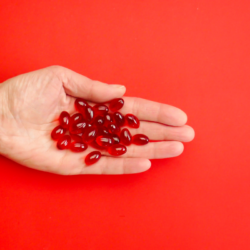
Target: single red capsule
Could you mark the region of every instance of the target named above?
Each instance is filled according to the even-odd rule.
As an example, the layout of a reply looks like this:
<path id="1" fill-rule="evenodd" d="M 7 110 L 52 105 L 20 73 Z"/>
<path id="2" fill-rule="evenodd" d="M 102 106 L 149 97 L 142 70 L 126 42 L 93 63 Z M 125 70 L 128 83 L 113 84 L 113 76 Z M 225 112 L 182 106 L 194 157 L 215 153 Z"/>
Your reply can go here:
<path id="1" fill-rule="evenodd" d="M 109 133 L 114 134 L 119 134 L 120 130 L 120 127 L 118 125 L 114 124 L 109 124 L 107 128 L 108 128 Z"/>
<path id="2" fill-rule="evenodd" d="M 89 145 L 98 150 L 105 150 L 106 148 L 105 147 L 101 147 L 100 144 L 99 146 L 95 140 L 91 142 L 90 141 Z"/>
<path id="3" fill-rule="evenodd" d="M 94 118 L 94 120 L 92 124 L 96 126 L 97 127 L 103 126 L 104 124 L 104 118 L 100 116 L 98 116 Z"/>
<path id="4" fill-rule="evenodd" d="M 120 139 L 123 144 L 127 146 L 129 146 L 132 142 L 132 138 L 131 134 L 127 128 L 125 128 L 121 131 L 120 135 Z"/>
<path id="5" fill-rule="evenodd" d="M 68 129 L 70 125 L 70 116 L 68 112 L 64 111 L 62 112 L 61 113 L 59 119 L 60 124 L 63 128 Z"/>
<path id="6" fill-rule="evenodd" d="M 102 147 L 106 148 L 111 146 L 112 144 L 113 146 L 113 138 L 110 136 L 98 136 L 96 139 L 97 144 Z"/>
<path id="7" fill-rule="evenodd" d="M 115 134 L 114 134 L 112 135 L 111 135 L 113 139 L 113 143 L 115 144 L 119 144 L 120 142 L 119 136 Z"/>
<path id="8" fill-rule="evenodd" d="M 88 164 L 88 166 L 93 164 L 100 160 L 101 156 L 101 153 L 98 151 L 94 151 L 90 153 L 85 157 L 85 162 L 87 166 Z"/>
<path id="9" fill-rule="evenodd" d="M 117 98 L 112 100 L 109 102 L 109 109 L 114 112 L 119 110 L 123 107 L 124 103 L 124 100 L 121 98 Z"/>
<path id="10" fill-rule="evenodd" d="M 114 114 L 106 114 L 105 117 L 105 126 L 109 126 L 107 125 L 111 124 L 115 122 L 113 115 Z"/>
<path id="11" fill-rule="evenodd" d="M 66 149 L 68 149 L 70 145 L 71 141 L 71 137 L 69 135 L 65 135 L 59 139 L 57 143 L 57 148 L 61 150 Z"/>
<path id="12" fill-rule="evenodd" d="M 71 124 L 70 128 L 69 129 L 70 133 L 73 134 L 79 134 L 84 133 L 87 126 L 87 122 L 83 121 L 82 122 L 76 123 Z"/>
<path id="13" fill-rule="evenodd" d="M 59 126 L 56 127 L 52 130 L 51 135 L 51 136 L 53 140 L 57 140 L 63 136 L 66 132 L 67 130 L 63 128 L 63 127 L 59 125 Z"/>
<path id="14" fill-rule="evenodd" d="M 83 115 L 81 113 L 77 113 L 73 115 L 72 115 L 70 119 L 70 122 L 71 124 L 80 122 L 84 120 Z"/>
<path id="15" fill-rule="evenodd" d="M 117 125 L 121 127 L 122 126 L 125 124 L 125 119 L 123 115 L 119 112 L 115 112 L 114 115 L 114 119 Z"/>
<path id="16" fill-rule="evenodd" d="M 140 124 L 140 122 L 138 118 L 132 114 L 129 114 L 125 115 L 126 124 L 130 127 L 135 128 L 139 128 Z"/>
<path id="17" fill-rule="evenodd" d="M 104 115 L 108 113 L 109 109 L 106 105 L 102 104 L 96 104 L 93 108 L 96 115 L 104 116 Z"/>
<path id="18" fill-rule="evenodd" d="M 85 132 L 82 137 L 83 141 L 87 143 L 89 143 L 93 141 L 94 141 L 97 136 L 97 130 L 98 132 L 97 128 L 93 127 L 87 127 Z"/>
<path id="19" fill-rule="evenodd" d="M 105 135 L 103 136 L 108 135 L 109 135 L 109 133 L 108 129 L 104 126 L 100 127 L 98 127 L 98 128 L 97 136 Z"/>
<path id="20" fill-rule="evenodd" d="M 82 142 L 83 141 L 82 136 L 84 134 L 74 134 L 70 133 L 71 139 L 76 142 Z"/>
<path id="21" fill-rule="evenodd" d="M 74 152 L 81 152 L 85 151 L 88 147 L 89 146 L 85 143 L 83 142 L 72 142 L 70 145 L 70 150 Z"/>
<path id="22" fill-rule="evenodd" d="M 148 144 L 149 140 L 149 138 L 145 135 L 141 134 L 137 134 L 133 136 L 132 139 L 132 143 L 138 145 L 143 145 Z"/>
<path id="23" fill-rule="evenodd" d="M 85 115 L 84 116 L 87 121 L 88 122 L 92 122 L 94 118 L 94 111 L 92 107 L 91 106 L 87 106 L 85 110 Z"/>
<path id="24" fill-rule="evenodd" d="M 82 113 L 84 114 L 85 112 L 85 110 L 88 105 L 88 104 L 85 100 L 81 98 L 77 98 L 75 101 L 75 106 L 76 110 L 77 110 Z"/>
<path id="25" fill-rule="evenodd" d="M 128 151 L 127 150 L 126 146 L 119 144 L 116 144 L 112 145 L 112 146 L 108 148 L 108 153 L 113 156 L 119 156 L 124 154 Z"/>

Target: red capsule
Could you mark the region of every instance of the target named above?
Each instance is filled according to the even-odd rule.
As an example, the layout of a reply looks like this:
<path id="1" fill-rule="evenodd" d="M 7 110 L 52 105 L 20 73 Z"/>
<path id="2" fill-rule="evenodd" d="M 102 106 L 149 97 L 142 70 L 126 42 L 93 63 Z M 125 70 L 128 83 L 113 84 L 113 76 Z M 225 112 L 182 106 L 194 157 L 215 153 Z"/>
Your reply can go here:
<path id="1" fill-rule="evenodd" d="M 68 112 L 64 111 L 62 112 L 61 113 L 59 119 L 60 124 L 63 128 L 68 129 L 70 125 L 70 116 Z"/>
<path id="2" fill-rule="evenodd" d="M 70 119 L 70 121 L 73 125 L 73 123 L 77 123 L 83 121 L 84 119 L 82 114 L 81 113 L 77 113 L 73 115 L 72 115 Z"/>
<path id="3" fill-rule="evenodd" d="M 96 104 L 93 108 L 95 112 L 96 116 L 97 115 L 103 116 L 108 113 L 109 109 L 106 105 L 102 104 Z"/>
<path id="4" fill-rule="evenodd" d="M 103 126 L 104 124 L 104 118 L 100 116 L 98 116 L 94 118 L 94 120 L 92 124 L 96 126 L 97 127 Z"/>
<path id="5" fill-rule="evenodd" d="M 115 122 L 114 119 L 113 114 L 106 114 L 105 117 L 105 126 L 109 126 L 107 125 L 111 124 Z"/>
<path id="6" fill-rule="evenodd" d="M 91 106 L 87 106 L 85 110 L 85 112 L 84 116 L 87 121 L 88 122 L 92 122 L 94 118 L 94 111 L 92 107 Z"/>
<path id="7" fill-rule="evenodd" d="M 70 145 L 71 141 L 71 137 L 69 135 L 65 135 L 59 139 L 57 143 L 57 148 L 61 150 L 66 149 L 68 149 Z"/>
<path id="8" fill-rule="evenodd" d="M 87 126 L 87 122 L 83 121 L 78 123 L 74 123 L 70 126 L 69 130 L 71 134 L 79 134 L 84 133 Z"/>
<path id="9" fill-rule="evenodd" d="M 109 124 L 107 128 L 108 128 L 109 133 L 114 134 L 119 134 L 120 130 L 120 127 L 118 125 L 114 124 Z"/>
<path id="10" fill-rule="evenodd" d="M 74 152 L 81 152 L 85 151 L 88 147 L 89 146 L 85 143 L 83 142 L 72 142 L 70 145 L 70 150 Z"/>
<path id="11" fill-rule="evenodd" d="M 82 136 L 84 134 L 74 134 L 70 133 L 71 139 L 76 142 L 82 142 L 83 141 Z"/>
<path id="12" fill-rule="evenodd" d="M 126 146 L 119 144 L 116 144 L 112 145 L 112 146 L 108 148 L 108 153 L 113 156 L 119 156 L 124 154 L 128 151 L 127 150 Z"/>
<path id="13" fill-rule="evenodd" d="M 56 127 L 52 130 L 51 135 L 51 136 L 53 140 L 57 140 L 63 136 L 66 132 L 66 129 L 65 129 L 61 126 L 60 125 Z"/>
<path id="14" fill-rule="evenodd" d="M 135 128 L 139 128 L 140 124 L 140 122 L 137 117 L 132 114 L 129 114 L 125 115 L 126 124 L 130 127 Z"/>
<path id="15" fill-rule="evenodd" d="M 138 145 L 143 145 L 148 144 L 149 140 L 149 138 L 145 135 L 141 134 L 137 134 L 133 136 L 132 139 L 132 143 Z"/>
<path id="16" fill-rule="evenodd" d="M 125 124 L 125 119 L 123 115 L 119 112 L 115 112 L 114 115 L 114 119 L 117 125 L 121 127 L 122 126 Z"/>
<path id="17" fill-rule="evenodd" d="M 75 106 L 76 110 L 77 110 L 82 113 L 84 114 L 85 112 L 85 110 L 88 105 L 88 104 L 85 100 L 81 98 L 77 98 L 75 101 Z"/>
<path id="18" fill-rule="evenodd" d="M 89 143 L 93 141 L 94 141 L 97 136 L 97 130 L 98 132 L 97 128 L 93 127 L 87 127 L 85 132 L 82 137 L 83 141 L 87 143 Z"/>
<path id="19" fill-rule="evenodd" d="M 85 162 L 87 166 L 88 164 L 88 166 L 93 164 L 97 162 L 101 157 L 101 153 L 98 151 L 94 151 L 90 153 L 85 157 Z"/>
<path id="20" fill-rule="evenodd" d="M 120 142 L 119 136 L 115 134 L 111 135 L 113 139 L 114 144 L 119 144 Z"/>
<path id="21" fill-rule="evenodd" d="M 97 137 L 98 136 L 103 135 L 106 136 L 104 135 L 109 135 L 109 133 L 108 129 L 104 126 L 100 127 L 98 127 Z"/>
<path id="22" fill-rule="evenodd" d="M 111 100 L 109 104 L 109 109 L 114 112 L 119 110 L 123 107 L 124 103 L 124 100 L 121 98 L 118 98 Z"/>
<path id="23" fill-rule="evenodd" d="M 104 150 L 107 148 L 99 146 L 95 140 L 90 143 L 89 144 L 89 145 L 98 150 Z"/>
<path id="24" fill-rule="evenodd" d="M 112 144 L 113 146 L 113 138 L 110 136 L 98 136 L 96 139 L 96 143 L 100 146 L 106 148 L 111 146 Z"/>
<path id="25" fill-rule="evenodd" d="M 132 137 L 128 129 L 126 128 L 125 128 L 121 131 L 120 135 L 120 139 L 123 144 L 127 146 L 129 146 L 132 142 Z"/>

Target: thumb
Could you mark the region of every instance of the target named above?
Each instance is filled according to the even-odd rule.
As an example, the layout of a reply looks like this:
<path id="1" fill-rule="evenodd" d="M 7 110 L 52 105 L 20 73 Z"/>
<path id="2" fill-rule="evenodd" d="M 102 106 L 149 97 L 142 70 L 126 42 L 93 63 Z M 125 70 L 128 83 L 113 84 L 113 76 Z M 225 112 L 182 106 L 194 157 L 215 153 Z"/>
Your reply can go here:
<path id="1" fill-rule="evenodd" d="M 59 66 L 51 66 L 55 68 L 58 77 L 61 79 L 66 93 L 74 97 L 80 97 L 90 101 L 97 102 L 104 102 L 116 98 L 123 96 L 126 90 L 125 86 L 121 85 L 112 84 L 108 84 L 100 82 L 101 81 L 92 80 L 88 78 L 69 69 Z"/>

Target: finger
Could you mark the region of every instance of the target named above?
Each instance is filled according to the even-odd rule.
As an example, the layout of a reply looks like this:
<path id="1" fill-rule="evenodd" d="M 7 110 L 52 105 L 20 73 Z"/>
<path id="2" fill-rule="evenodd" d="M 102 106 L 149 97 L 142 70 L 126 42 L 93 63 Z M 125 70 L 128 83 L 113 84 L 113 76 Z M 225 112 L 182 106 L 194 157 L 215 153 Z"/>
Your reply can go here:
<path id="1" fill-rule="evenodd" d="M 195 135 L 194 129 L 191 127 L 187 125 L 176 127 L 168 126 L 157 123 L 149 122 L 142 121 L 139 128 L 137 129 L 129 128 L 130 131 L 132 135 L 139 134 L 144 134 L 148 136 L 150 140 L 171 140 L 185 142 L 189 142 L 193 140 Z"/>
<path id="2" fill-rule="evenodd" d="M 184 148 L 183 144 L 181 142 L 175 141 L 167 141 L 163 142 L 151 142 L 146 145 L 140 146 L 135 145 L 131 145 L 127 147 L 127 152 L 123 155 L 120 157 L 131 157 L 136 158 L 141 157 L 139 158 L 157 159 L 174 157 L 178 156 L 183 152 Z M 105 155 L 108 155 L 108 152 L 104 152 Z"/>
<path id="3" fill-rule="evenodd" d="M 127 174 L 140 173 L 145 171 L 149 169 L 151 165 L 151 163 L 148 159 L 140 158 L 115 158 L 106 156 L 102 156 L 100 160 L 96 163 L 90 166 L 82 166 L 82 169 L 81 174 Z"/>
<path id="4" fill-rule="evenodd" d="M 69 69 L 63 67 L 57 66 L 53 66 L 55 71 L 57 72 L 58 77 L 62 80 L 65 91 L 67 94 L 76 97 L 80 97 L 90 101 L 99 102 L 104 102 L 116 98 L 123 96 L 126 90 L 125 86 L 113 84 L 108 84 L 100 82 L 101 81 L 92 80 L 88 78 Z"/>
<path id="5" fill-rule="evenodd" d="M 174 126 L 180 126 L 184 125 L 187 121 L 187 115 L 181 110 L 180 109 L 173 106 L 161 103 L 151 101 L 139 98 L 129 97 L 124 97 L 125 104 L 124 105 L 120 112 L 124 114 L 131 113 L 137 116 L 139 120 L 153 121 Z"/>
<path id="6" fill-rule="evenodd" d="M 39 166 L 42 161 L 44 166 L 36 167 L 38 169 L 64 175 L 90 174 L 127 174 L 144 172 L 150 168 L 151 162 L 147 159 L 139 157 L 140 158 L 123 158 L 117 157 L 115 158 L 109 155 L 105 156 L 105 151 L 101 150 L 102 155 L 100 160 L 96 163 L 87 167 L 84 161 L 86 156 L 91 152 L 97 150 L 91 147 L 90 147 L 85 151 L 81 153 L 74 153 L 69 150 L 58 150 L 54 142 L 50 144 L 50 148 L 47 152 L 47 159 L 41 158 L 38 163 Z M 34 169 L 34 163 L 33 166 Z"/>
<path id="7" fill-rule="evenodd" d="M 80 153 L 74 153 L 70 151 L 65 152 L 63 156 L 60 160 L 58 167 L 54 172 L 66 175 L 87 174 L 123 174 L 138 173 L 143 172 L 149 169 L 152 163 L 147 159 L 141 158 L 114 158 L 109 155 L 107 156 L 102 155 L 99 161 L 93 165 L 87 166 L 84 161 L 87 154 L 91 152 L 97 150 L 89 147 L 86 152 Z"/>

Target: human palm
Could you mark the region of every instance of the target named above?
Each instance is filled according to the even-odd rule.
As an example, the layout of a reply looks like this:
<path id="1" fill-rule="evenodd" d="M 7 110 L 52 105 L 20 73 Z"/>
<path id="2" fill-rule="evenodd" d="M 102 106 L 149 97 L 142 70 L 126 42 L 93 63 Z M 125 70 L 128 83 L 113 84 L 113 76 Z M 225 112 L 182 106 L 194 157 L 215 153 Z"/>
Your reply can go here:
<path id="1" fill-rule="evenodd" d="M 141 125 L 139 129 L 130 129 L 132 135 L 139 133 L 147 134 L 150 140 L 156 140 L 160 142 L 151 142 L 144 146 L 140 146 L 132 145 L 128 147 L 127 153 L 119 157 L 111 157 L 106 151 L 102 151 L 102 157 L 98 162 L 90 166 L 86 166 L 84 162 L 85 156 L 94 149 L 90 147 L 85 151 L 81 153 L 74 153 L 69 150 L 58 150 L 52 140 L 50 135 L 52 130 L 58 123 L 57 119 L 62 111 L 65 110 L 71 113 L 75 112 L 74 107 L 74 102 L 76 97 L 81 97 L 91 102 L 104 102 L 114 98 L 123 96 L 125 92 L 125 87 L 118 85 L 110 85 L 89 79 L 68 69 L 58 66 L 53 66 L 11 78 L 0 85 L 0 100 L 1 104 L 0 117 L 0 152 L 5 156 L 23 165 L 39 170 L 61 174 L 69 175 L 74 174 L 111 174 L 134 173 L 142 172 L 148 169 L 152 163 L 147 159 L 164 158 L 177 156 L 183 152 L 183 142 L 191 141 L 194 136 L 194 130 L 187 125 L 185 125 L 187 118 L 184 112 L 177 108 L 164 104 L 153 102 L 138 98 L 124 97 L 125 103 L 120 113 L 134 113 L 141 121 Z"/>

